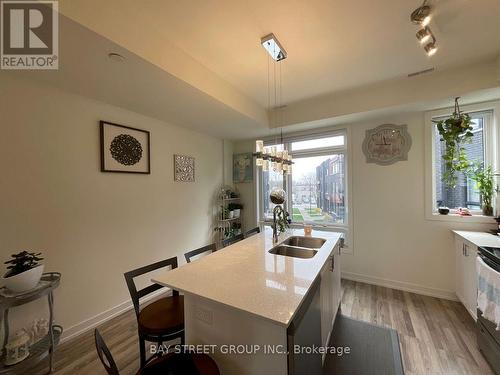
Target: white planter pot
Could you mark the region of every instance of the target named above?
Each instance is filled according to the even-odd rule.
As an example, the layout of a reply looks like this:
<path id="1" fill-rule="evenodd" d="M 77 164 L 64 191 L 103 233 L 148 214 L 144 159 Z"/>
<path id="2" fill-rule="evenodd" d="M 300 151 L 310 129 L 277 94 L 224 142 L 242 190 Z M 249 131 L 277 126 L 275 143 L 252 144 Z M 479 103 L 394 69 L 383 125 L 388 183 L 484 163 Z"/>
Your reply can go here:
<path id="1" fill-rule="evenodd" d="M 39 282 L 44 270 L 44 264 L 38 266 L 27 271 L 21 273 L 17 275 L 8 277 L 3 279 L 3 283 L 5 287 L 11 291 L 16 292 L 23 292 L 27 291 L 36 287 Z"/>
<path id="2" fill-rule="evenodd" d="M 234 211 L 229 211 L 228 215 L 228 219 L 232 219 L 234 216 Z"/>
<path id="3" fill-rule="evenodd" d="M 232 212 L 234 212 L 234 218 L 239 218 L 240 216 L 240 209 L 236 209 Z"/>

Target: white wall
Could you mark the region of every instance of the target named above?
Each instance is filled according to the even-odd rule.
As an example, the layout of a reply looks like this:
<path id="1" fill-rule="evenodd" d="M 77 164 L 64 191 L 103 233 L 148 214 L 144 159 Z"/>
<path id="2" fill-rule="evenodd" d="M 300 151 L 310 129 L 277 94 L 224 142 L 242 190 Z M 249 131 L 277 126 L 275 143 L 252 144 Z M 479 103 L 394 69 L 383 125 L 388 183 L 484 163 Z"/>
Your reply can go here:
<path id="1" fill-rule="evenodd" d="M 210 243 L 213 232 L 214 199 L 222 181 L 222 166 L 223 146 L 220 140 L 146 117 L 129 111 L 26 81 L 18 80 L 4 74 L 0 79 L 0 155 L 2 174 L 0 181 L 0 260 L 6 260 L 10 254 L 24 250 L 42 251 L 45 258 L 46 270 L 62 272 L 62 284 L 55 294 L 57 322 L 73 333 L 86 326 L 83 322 L 110 309 L 131 300 L 122 274 L 128 270 L 177 255 L 184 264 L 183 252 Z M 148 130 L 151 134 L 151 175 L 100 173 L 99 140 L 99 119 Z M 196 158 L 196 183 L 173 182 L 173 157 L 175 153 L 190 155 Z M 47 305 L 40 303 L 13 311 L 14 326 L 26 324 L 20 317 L 39 314 L 38 308 Z"/>
<path id="2" fill-rule="evenodd" d="M 424 113 L 420 112 L 378 119 L 367 122 L 345 125 L 351 127 L 352 203 L 351 211 L 353 216 L 352 239 L 353 254 L 345 254 L 342 261 L 343 275 L 345 277 L 443 297 L 454 297 L 454 261 L 452 229 L 483 230 L 494 226 L 472 224 L 452 223 L 426 220 L 424 210 Z M 385 123 L 407 124 L 413 141 L 408 161 L 396 163 L 390 166 L 381 166 L 366 163 L 361 149 L 366 130 Z M 253 142 L 237 142 L 234 147 L 240 151 L 249 151 L 253 146 Z M 254 193 L 253 188 L 251 192 L 244 192 L 252 197 Z"/>

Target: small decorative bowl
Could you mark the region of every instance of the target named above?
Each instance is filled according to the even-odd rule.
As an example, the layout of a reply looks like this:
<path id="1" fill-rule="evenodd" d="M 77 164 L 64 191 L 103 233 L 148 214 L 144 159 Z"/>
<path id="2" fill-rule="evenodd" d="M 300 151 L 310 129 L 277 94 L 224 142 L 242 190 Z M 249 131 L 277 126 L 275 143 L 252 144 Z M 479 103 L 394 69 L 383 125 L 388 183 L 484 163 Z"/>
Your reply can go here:
<path id="1" fill-rule="evenodd" d="M 439 214 L 443 215 L 447 215 L 450 211 L 451 210 L 447 207 L 439 207 L 438 210 Z"/>

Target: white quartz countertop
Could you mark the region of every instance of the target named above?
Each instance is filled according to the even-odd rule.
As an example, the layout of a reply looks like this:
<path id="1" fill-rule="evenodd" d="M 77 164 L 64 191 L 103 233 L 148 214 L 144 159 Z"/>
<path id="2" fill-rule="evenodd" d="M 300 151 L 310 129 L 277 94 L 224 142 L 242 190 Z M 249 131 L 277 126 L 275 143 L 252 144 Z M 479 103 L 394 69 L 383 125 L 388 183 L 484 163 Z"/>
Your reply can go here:
<path id="1" fill-rule="evenodd" d="M 262 232 L 170 271 L 166 271 L 153 278 L 153 282 L 178 290 L 184 293 L 196 295 L 270 320 L 278 324 L 288 326 L 312 284 L 328 259 L 331 252 L 341 236 L 341 232 L 313 231 L 312 236 L 328 240 L 313 258 L 305 259 L 276 255 L 267 252 L 273 247 L 271 229 L 267 228 Z M 289 234 L 281 237 L 279 243 L 292 235 L 303 236 L 303 230 L 294 230 Z"/>
<path id="2" fill-rule="evenodd" d="M 460 231 L 454 230 L 453 232 L 461 237 L 477 246 L 500 247 L 500 236 L 492 234 L 487 232 L 465 231 Z"/>

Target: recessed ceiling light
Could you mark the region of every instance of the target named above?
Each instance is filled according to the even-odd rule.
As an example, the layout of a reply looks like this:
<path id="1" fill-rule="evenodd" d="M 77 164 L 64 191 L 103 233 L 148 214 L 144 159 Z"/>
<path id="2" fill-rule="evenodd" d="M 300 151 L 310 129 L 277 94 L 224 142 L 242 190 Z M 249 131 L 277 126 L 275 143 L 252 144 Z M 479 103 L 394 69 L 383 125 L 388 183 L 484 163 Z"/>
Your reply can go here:
<path id="1" fill-rule="evenodd" d="M 286 52 L 275 36 L 271 32 L 271 34 L 264 36 L 266 37 L 261 38 L 261 42 L 262 46 L 266 49 L 273 59 L 277 61 L 281 61 L 287 57 L 287 53 Z"/>
<path id="2" fill-rule="evenodd" d="M 123 62 L 125 61 L 125 57 L 117 53 L 109 53 L 108 55 L 109 59 L 115 62 Z"/>

